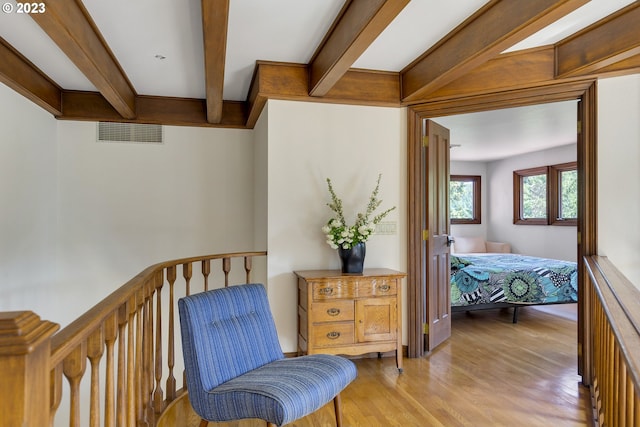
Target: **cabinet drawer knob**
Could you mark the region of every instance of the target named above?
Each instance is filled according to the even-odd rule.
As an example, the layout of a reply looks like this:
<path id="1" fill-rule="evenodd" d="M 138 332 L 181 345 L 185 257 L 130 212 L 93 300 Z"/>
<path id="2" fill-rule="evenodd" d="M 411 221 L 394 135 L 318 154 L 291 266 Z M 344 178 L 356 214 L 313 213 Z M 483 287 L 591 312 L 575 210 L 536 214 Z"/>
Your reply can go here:
<path id="1" fill-rule="evenodd" d="M 327 309 L 327 314 L 330 316 L 338 316 L 340 313 L 340 309 L 336 308 L 331 308 Z"/>
<path id="2" fill-rule="evenodd" d="M 339 333 L 341 332 L 333 331 L 326 334 L 327 338 L 330 339 L 334 340 L 339 338 L 341 334 Z"/>
<path id="3" fill-rule="evenodd" d="M 322 295 L 332 295 L 333 293 L 333 288 L 329 287 L 327 288 L 323 288 L 319 290 L 319 293 Z"/>
<path id="4" fill-rule="evenodd" d="M 386 284 L 382 284 L 378 289 L 383 292 L 388 292 L 390 289 L 390 285 Z"/>

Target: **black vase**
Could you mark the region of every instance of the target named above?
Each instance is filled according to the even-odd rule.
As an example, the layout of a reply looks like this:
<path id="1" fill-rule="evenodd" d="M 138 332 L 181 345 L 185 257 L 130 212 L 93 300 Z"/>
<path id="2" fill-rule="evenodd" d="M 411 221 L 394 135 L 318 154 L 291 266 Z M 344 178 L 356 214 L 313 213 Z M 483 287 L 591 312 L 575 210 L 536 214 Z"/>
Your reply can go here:
<path id="1" fill-rule="evenodd" d="M 363 267 L 366 251 L 366 247 L 364 242 L 354 244 L 352 248 L 348 249 L 339 248 L 338 251 L 342 266 L 341 270 L 343 274 L 363 274 Z"/>

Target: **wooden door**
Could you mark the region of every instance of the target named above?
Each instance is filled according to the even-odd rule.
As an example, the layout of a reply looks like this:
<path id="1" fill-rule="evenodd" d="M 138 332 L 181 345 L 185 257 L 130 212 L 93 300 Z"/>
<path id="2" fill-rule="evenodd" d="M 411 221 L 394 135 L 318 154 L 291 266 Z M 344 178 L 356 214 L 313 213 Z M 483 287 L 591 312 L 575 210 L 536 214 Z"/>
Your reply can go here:
<path id="1" fill-rule="evenodd" d="M 424 237 L 426 241 L 426 305 L 425 350 L 430 351 L 450 337 L 451 331 L 450 271 L 449 246 L 449 153 L 450 147 L 449 130 L 430 120 L 425 120 L 425 157 L 424 174 L 425 183 L 424 212 L 426 212 Z"/>

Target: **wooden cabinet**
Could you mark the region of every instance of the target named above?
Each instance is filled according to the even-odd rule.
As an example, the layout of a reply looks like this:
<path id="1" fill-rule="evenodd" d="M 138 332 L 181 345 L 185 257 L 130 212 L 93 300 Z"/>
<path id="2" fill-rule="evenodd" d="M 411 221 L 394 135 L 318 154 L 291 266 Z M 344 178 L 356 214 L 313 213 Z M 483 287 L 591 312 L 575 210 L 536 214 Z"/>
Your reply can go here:
<path id="1" fill-rule="evenodd" d="M 398 369 L 402 372 L 401 293 L 401 281 L 407 274 L 388 269 L 366 269 L 362 275 L 344 275 L 338 270 L 312 270 L 295 272 L 298 279 L 298 354 L 326 353 L 331 354 L 356 355 L 374 352 L 380 353 L 395 350 Z"/>

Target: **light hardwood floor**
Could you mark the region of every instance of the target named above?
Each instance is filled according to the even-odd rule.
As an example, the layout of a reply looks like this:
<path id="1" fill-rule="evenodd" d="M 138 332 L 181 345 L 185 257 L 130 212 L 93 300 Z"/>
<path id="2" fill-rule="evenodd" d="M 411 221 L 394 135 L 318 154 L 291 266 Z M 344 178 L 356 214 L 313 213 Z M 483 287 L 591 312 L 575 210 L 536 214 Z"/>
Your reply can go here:
<path id="1" fill-rule="evenodd" d="M 342 394 L 343 422 L 345 426 L 393 426 L 412 427 L 441 426 L 445 427 L 466 426 L 470 427 L 521 426 L 589 426 L 589 390 L 578 382 L 576 354 L 576 323 L 564 311 L 556 314 L 528 307 L 521 310 L 517 324 L 511 323 L 511 310 L 491 310 L 468 313 L 454 313 L 452 335 L 448 341 L 425 358 L 404 360 L 404 373 L 398 374 L 393 357 L 359 359 L 355 361 L 358 369 L 358 377 Z M 315 413 L 290 425 L 298 427 L 333 426 L 333 405 L 329 404 Z M 257 420 L 245 420 L 241 422 L 214 424 L 208 426 L 241 427 L 265 426 Z M 191 426 L 185 415 L 175 425 Z"/>

